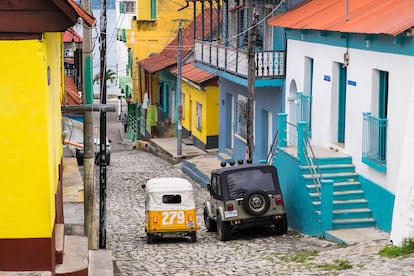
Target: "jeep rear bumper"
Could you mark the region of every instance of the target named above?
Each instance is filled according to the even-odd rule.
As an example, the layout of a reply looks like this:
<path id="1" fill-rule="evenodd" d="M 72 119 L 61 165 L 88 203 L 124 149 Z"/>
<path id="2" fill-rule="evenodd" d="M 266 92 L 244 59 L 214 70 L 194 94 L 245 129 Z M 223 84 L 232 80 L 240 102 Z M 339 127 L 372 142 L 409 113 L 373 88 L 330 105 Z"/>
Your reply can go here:
<path id="1" fill-rule="evenodd" d="M 227 220 L 234 229 L 249 227 L 259 225 L 269 225 L 276 224 L 280 221 L 284 219 L 286 219 L 286 214 L 276 214 L 278 215 L 265 216 L 261 216 L 243 219 Z"/>

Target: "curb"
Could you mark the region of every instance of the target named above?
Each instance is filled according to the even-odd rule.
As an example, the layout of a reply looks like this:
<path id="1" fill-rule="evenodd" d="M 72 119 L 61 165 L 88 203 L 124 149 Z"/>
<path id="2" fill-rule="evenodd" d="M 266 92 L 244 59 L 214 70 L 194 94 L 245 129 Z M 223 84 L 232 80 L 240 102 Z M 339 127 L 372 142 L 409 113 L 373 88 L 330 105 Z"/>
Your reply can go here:
<path id="1" fill-rule="evenodd" d="M 190 162 L 186 160 L 183 160 L 182 163 L 182 171 L 192 179 L 198 183 L 203 187 L 206 189 L 207 189 L 207 185 L 210 184 L 210 177 L 205 175 L 205 174 L 198 169 L 197 168 L 197 167 Z"/>

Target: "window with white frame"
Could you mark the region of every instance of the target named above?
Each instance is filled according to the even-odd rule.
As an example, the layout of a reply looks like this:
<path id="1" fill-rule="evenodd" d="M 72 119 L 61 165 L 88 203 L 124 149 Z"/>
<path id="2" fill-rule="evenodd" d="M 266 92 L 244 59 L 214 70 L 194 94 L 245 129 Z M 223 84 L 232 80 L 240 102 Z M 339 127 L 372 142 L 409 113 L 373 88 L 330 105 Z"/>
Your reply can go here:
<path id="1" fill-rule="evenodd" d="M 247 100 L 246 96 L 238 95 L 237 106 L 237 113 L 236 120 L 237 118 L 236 125 L 236 134 L 240 136 L 242 138 L 247 140 Z"/>
<path id="2" fill-rule="evenodd" d="M 196 127 L 200 132 L 202 129 L 202 103 L 201 105 L 198 101 L 196 104 Z"/>

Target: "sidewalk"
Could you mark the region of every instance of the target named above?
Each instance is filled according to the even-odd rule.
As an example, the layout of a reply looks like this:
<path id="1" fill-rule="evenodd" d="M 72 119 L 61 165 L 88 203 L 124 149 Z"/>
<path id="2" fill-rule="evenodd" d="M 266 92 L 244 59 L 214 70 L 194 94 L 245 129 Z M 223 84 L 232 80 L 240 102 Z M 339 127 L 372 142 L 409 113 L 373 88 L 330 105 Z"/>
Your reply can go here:
<path id="1" fill-rule="evenodd" d="M 182 171 L 205 188 L 210 182 L 210 177 L 211 171 L 220 167 L 220 161 L 217 153 L 210 153 L 202 150 L 192 145 L 187 145 L 183 143 L 182 144 L 181 156 L 177 154 L 177 148 L 178 146 L 176 137 L 172 137 L 168 138 L 160 138 L 150 139 L 148 149 L 151 153 L 155 154 L 161 158 L 175 164 L 182 162 Z"/>

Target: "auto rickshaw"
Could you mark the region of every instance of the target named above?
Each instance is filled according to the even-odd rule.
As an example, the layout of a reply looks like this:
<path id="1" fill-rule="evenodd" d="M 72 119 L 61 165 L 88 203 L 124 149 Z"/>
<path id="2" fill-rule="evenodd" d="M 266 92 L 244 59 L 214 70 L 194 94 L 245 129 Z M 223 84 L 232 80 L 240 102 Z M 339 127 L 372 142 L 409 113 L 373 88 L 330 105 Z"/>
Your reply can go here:
<path id="1" fill-rule="evenodd" d="M 196 211 L 193 193 L 193 188 L 191 183 L 187 180 L 183 178 L 174 177 L 154 178 L 149 180 L 143 187 L 145 191 L 145 227 L 147 243 L 153 243 L 155 238 L 161 238 L 169 236 L 180 236 L 182 237 L 189 236 L 192 242 L 196 242 L 196 232 L 198 228 L 196 217 Z"/>

